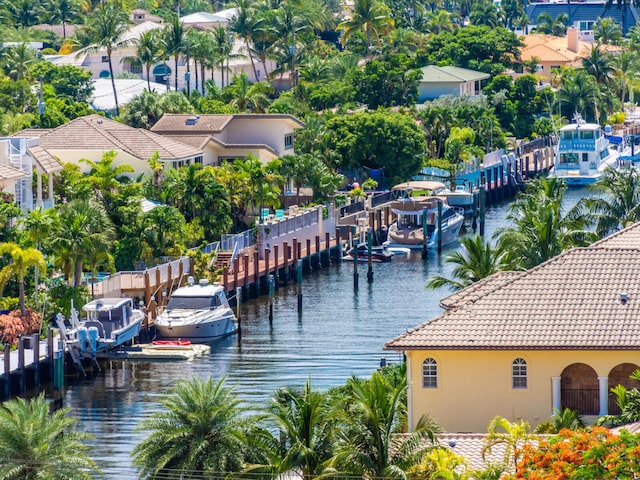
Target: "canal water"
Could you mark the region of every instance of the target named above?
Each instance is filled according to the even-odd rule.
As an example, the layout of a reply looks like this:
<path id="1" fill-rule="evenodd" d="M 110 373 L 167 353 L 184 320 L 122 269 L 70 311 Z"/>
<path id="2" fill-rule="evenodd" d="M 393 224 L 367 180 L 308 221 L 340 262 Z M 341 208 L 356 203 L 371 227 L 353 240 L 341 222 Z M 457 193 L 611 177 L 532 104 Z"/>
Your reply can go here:
<path id="1" fill-rule="evenodd" d="M 396 256 L 391 263 L 374 264 L 374 281 L 369 285 L 366 280 L 366 264 L 360 264 L 360 288 L 356 294 L 353 287 L 353 263 L 345 262 L 321 269 L 304 276 L 302 284 L 303 313 L 298 315 L 295 283 L 278 290 L 275 296 L 273 322 L 268 319 L 268 297 L 262 297 L 242 305 L 241 333 L 213 344 L 211 354 L 191 361 L 169 362 L 112 361 L 105 372 L 92 379 L 74 382 L 66 386 L 64 401 L 78 420 L 81 429 L 92 434 L 90 454 L 98 463 L 108 479 L 135 479 L 136 475 L 130 457 L 132 448 L 145 438 L 145 433 L 136 431 L 136 425 L 143 418 L 159 410 L 158 398 L 179 380 L 194 377 L 218 379 L 226 375 L 226 385 L 232 386 L 243 400 L 255 406 L 265 405 L 272 393 L 282 386 L 302 386 L 310 377 L 314 388 L 322 389 L 342 384 L 351 376 L 368 376 L 380 365 L 381 357 L 390 362 L 400 361 L 398 353 L 382 351 L 384 343 L 411 328 L 440 314 L 439 300 L 450 292 L 445 289 L 430 291 L 424 288 L 426 280 L 434 274 L 449 276 L 453 267 L 443 262 L 444 255 L 456 248 L 457 244 L 444 250 L 440 258 L 433 252 L 425 262 L 416 251 L 407 258 Z M 499 228 L 506 225 L 507 203 L 487 208 L 485 233 L 488 238 Z M 570 191 L 566 204 L 573 204 L 583 191 Z"/>

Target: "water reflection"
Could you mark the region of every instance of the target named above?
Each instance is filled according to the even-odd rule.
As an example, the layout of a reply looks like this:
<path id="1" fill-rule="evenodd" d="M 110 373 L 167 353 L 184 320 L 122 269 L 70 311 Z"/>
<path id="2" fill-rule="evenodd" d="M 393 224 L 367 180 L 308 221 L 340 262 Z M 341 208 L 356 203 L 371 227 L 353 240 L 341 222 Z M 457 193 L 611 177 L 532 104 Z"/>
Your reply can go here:
<path id="1" fill-rule="evenodd" d="M 144 433 L 134 430 L 138 421 L 159 409 L 158 397 L 168 391 L 178 380 L 196 377 L 217 379 L 226 376 L 242 399 L 255 405 L 264 405 L 275 390 L 286 385 L 301 385 L 310 377 L 315 388 L 327 388 L 341 384 L 352 375 L 367 376 L 379 366 L 382 356 L 391 362 L 400 360 L 399 354 L 381 350 L 385 342 L 413 327 L 440 314 L 439 302 L 447 290 L 427 291 L 424 287 L 427 278 L 435 274 L 449 276 L 453 267 L 431 252 L 427 261 L 421 260 L 419 252 L 414 252 L 408 258 L 396 257 L 391 263 L 374 264 L 374 282 L 368 285 L 366 277 L 367 264 L 360 265 L 360 287 L 358 293 L 353 290 L 353 264 L 347 262 L 315 271 L 302 279 L 303 313 L 298 315 L 295 283 L 278 289 L 273 300 L 273 321 L 268 321 L 269 301 L 267 296 L 243 304 L 240 334 L 214 343 L 210 355 L 188 361 L 164 362 L 112 361 L 101 375 L 91 380 L 80 381 L 67 386 L 65 401 L 81 424 L 81 428 L 93 434 L 91 453 L 111 480 L 136 478 L 129 455 L 134 446 L 144 438 Z M 505 205 L 487 210 L 486 234 L 488 239 L 498 227 L 505 226 Z"/>

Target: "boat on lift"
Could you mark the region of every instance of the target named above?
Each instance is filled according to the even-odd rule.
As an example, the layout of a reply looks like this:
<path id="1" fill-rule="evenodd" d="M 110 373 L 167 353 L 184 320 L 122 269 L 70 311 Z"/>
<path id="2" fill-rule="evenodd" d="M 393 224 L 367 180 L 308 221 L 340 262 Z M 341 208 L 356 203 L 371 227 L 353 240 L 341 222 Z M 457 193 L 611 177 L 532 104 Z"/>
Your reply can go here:
<path id="1" fill-rule="evenodd" d="M 349 249 L 343 258 L 343 260 L 350 261 L 354 261 L 357 252 L 357 260 L 360 262 L 368 262 L 368 247 L 367 243 L 360 243 L 356 246 Z M 387 245 L 381 245 L 372 247 L 371 251 L 372 261 L 378 263 L 391 261 L 394 255 L 394 253 L 389 249 Z"/>
<path id="2" fill-rule="evenodd" d="M 397 220 L 388 227 L 388 238 L 385 244 L 389 247 L 403 247 L 412 249 L 431 248 L 436 247 L 440 242 L 442 246 L 455 242 L 464 221 L 464 213 L 462 209 L 452 207 L 448 203 L 446 197 L 439 195 L 441 182 L 425 181 L 412 181 L 397 185 L 392 189 L 397 192 L 397 199 L 391 203 L 390 207 Z"/>

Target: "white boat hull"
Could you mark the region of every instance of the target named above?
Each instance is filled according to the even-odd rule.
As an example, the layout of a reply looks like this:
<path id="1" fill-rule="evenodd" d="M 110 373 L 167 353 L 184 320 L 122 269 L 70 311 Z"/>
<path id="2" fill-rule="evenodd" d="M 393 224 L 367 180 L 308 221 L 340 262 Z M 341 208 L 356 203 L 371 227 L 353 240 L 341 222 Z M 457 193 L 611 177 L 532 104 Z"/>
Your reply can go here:
<path id="1" fill-rule="evenodd" d="M 156 322 L 157 336 L 163 339 L 182 339 L 197 343 L 209 342 L 237 332 L 238 328 L 238 323 L 234 316 L 231 315 L 220 318 L 216 318 L 209 321 L 204 320 L 196 323 L 183 322 L 182 324 L 177 324 L 173 322 Z"/>

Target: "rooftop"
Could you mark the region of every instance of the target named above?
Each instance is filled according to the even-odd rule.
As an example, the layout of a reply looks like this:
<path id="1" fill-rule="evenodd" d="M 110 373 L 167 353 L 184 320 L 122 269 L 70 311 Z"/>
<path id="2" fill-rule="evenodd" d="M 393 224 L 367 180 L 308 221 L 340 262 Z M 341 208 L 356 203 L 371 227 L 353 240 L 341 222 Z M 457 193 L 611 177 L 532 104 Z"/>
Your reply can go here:
<path id="1" fill-rule="evenodd" d="M 290 122 L 294 127 L 303 127 L 304 123 L 299 120 L 294 116 L 286 114 L 235 114 L 231 115 L 217 114 L 200 115 L 186 114 L 166 114 L 150 129 L 154 132 L 163 134 L 186 135 L 198 135 L 218 133 L 224 130 L 233 119 L 268 120 L 284 120 Z"/>
<path id="2" fill-rule="evenodd" d="M 502 272 L 444 299 L 443 305 L 452 308 L 442 315 L 409 330 L 386 344 L 384 348 L 394 350 L 427 349 L 640 349 L 640 264 L 640 223 L 587 248 L 572 249 L 531 270 L 517 274 Z"/>
<path id="3" fill-rule="evenodd" d="M 30 129 L 16 134 L 17 137 L 24 137 L 28 134 L 40 137 L 40 146 L 47 151 L 58 150 L 120 150 L 145 161 L 157 151 L 162 161 L 176 161 L 203 155 L 201 150 L 169 138 L 161 136 L 147 130 L 134 128 L 95 114 L 77 118 L 61 126 L 51 130 L 45 130 Z"/>
<path id="4" fill-rule="evenodd" d="M 420 82 L 466 82 L 483 80 L 490 78 L 489 74 L 485 73 L 453 66 L 443 66 L 429 65 L 422 68 L 423 76 Z"/>

